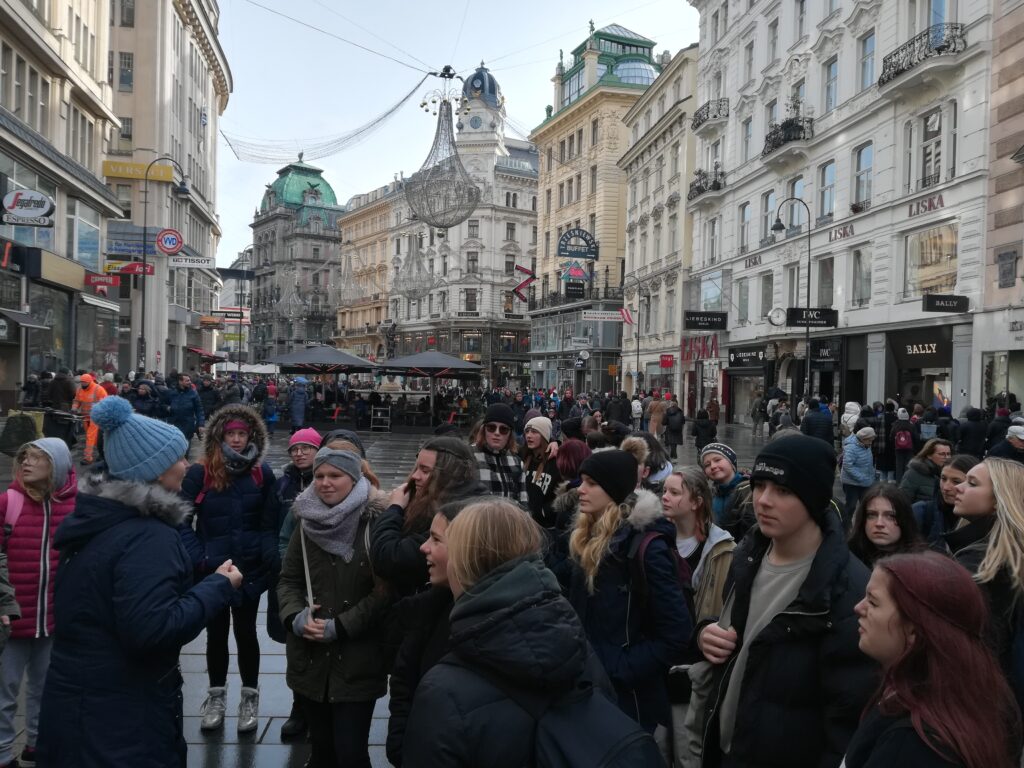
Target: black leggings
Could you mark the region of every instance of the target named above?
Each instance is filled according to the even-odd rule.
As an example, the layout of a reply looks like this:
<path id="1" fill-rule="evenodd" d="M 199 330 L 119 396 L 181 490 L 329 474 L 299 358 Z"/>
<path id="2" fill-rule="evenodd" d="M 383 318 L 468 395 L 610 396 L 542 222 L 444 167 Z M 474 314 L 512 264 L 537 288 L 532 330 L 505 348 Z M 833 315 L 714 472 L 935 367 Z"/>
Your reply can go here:
<path id="1" fill-rule="evenodd" d="M 229 660 L 228 639 L 229 625 L 233 623 L 234 635 L 238 651 L 238 664 L 243 687 L 255 688 L 258 684 L 260 660 L 260 651 L 256 627 L 258 608 L 258 602 L 245 600 L 240 607 L 226 608 L 207 625 L 207 642 L 206 655 L 210 687 L 221 687 L 226 684 Z"/>
<path id="2" fill-rule="evenodd" d="M 372 768 L 368 752 L 368 739 L 376 701 L 321 703 L 296 695 L 303 706 L 309 728 L 312 751 L 308 765 L 312 768 Z"/>

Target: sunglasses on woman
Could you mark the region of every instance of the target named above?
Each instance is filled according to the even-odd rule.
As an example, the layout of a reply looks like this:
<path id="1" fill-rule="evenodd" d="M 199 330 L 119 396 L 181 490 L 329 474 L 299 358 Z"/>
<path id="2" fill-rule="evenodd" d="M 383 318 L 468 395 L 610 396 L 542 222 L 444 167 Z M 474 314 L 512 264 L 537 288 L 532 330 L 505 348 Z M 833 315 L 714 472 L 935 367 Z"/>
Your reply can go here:
<path id="1" fill-rule="evenodd" d="M 511 432 L 511 428 L 507 425 L 496 423 L 489 423 L 485 425 L 485 430 L 489 433 L 493 434 L 496 433 L 500 435 L 507 435 Z"/>

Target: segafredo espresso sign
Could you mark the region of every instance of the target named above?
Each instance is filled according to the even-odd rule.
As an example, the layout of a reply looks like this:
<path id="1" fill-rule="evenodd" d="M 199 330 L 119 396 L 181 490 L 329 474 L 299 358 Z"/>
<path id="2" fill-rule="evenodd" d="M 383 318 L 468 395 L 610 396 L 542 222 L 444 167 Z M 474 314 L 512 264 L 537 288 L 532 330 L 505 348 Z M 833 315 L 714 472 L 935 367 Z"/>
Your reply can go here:
<path id="1" fill-rule="evenodd" d="M 2 220 L 4 224 L 23 226 L 52 227 L 54 222 L 52 215 L 55 209 L 55 202 L 46 195 L 34 190 L 23 189 L 10 192 L 5 195 L 2 202 L 3 208 Z"/>

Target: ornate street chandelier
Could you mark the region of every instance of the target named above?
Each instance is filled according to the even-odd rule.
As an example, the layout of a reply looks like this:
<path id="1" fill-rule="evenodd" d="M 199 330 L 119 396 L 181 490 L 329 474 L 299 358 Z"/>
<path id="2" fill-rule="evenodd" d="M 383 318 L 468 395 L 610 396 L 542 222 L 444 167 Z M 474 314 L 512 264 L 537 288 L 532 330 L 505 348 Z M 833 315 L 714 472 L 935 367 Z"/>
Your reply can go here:
<path id="1" fill-rule="evenodd" d="M 480 190 L 466 171 L 459 157 L 455 141 L 453 121 L 453 105 L 461 111 L 467 108 L 460 90 L 451 86 L 456 73 L 449 65 L 438 74 L 446 84 L 419 105 L 426 111 L 431 111 L 438 116 L 437 125 L 433 145 L 421 169 L 405 182 L 405 193 L 414 217 L 434 228 L 444 230 L 456 226 L 467 219 L 478 206 L 481 194 Z"/>

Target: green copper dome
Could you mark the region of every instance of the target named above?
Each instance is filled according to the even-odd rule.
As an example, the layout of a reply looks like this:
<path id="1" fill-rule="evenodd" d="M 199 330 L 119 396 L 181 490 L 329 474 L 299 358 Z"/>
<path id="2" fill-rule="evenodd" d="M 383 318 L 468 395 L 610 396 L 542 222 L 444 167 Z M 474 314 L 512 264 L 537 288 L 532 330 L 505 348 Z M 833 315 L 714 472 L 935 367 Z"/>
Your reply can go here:
<path id="1" fill-rule="evenodd" d="M 322 176 L 323 170 L 303 162 L 301 153 L 298 160 L 286 166 L 278 171 L 278 178 L 268 186 L 260 206 L 261 212 L 266 212 L 274 205 L 300 206 L 304 205 L 337 206 L 337 200 L 334 190 Z M 270 200 L 273 195 L 273 204 Z"/>

